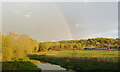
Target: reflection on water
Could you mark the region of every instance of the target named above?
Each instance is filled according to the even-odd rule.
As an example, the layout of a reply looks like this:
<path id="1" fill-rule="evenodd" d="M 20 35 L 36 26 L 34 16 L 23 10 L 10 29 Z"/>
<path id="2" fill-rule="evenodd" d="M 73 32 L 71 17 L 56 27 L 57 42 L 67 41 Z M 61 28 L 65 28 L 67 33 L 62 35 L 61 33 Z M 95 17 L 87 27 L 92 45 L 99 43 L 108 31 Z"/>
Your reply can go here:
<path id="1" fill-rule="evenodd" d="M 45 63 L 45 62 L 38 61 L 37 67 L 38 66 L 38 68 L 41 68 L 43 72 L 43 70 L 57 70 L 58 71 L 58 70 L 61 70 L 65 72 L 73 72 L 72 70 L 68 70 L 68 69 L 63 68 L 57 65 L 54 65 L 49 63 Z M 75 72 L 75 71 L 74 71 Z"/>
<path id="2" fill-rule="evenodd" d="M 61 68 L 61 67 L 57 65 L 53 65 L 49 63 L 45 63 L 41 62 L 43 63 L 39 62 L 38 62 L 37 66 L 43 70 L 67 70 L 63 68 Z"/>

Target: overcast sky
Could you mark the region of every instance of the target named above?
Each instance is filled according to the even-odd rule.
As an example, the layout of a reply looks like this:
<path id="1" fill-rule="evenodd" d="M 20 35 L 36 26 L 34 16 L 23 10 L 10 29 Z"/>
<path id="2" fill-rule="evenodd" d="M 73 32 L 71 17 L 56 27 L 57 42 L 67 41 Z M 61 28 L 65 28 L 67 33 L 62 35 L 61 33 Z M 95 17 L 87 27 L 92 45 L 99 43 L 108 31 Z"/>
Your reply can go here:
<path id="1" fill-rule="evenodd" d="M 118 3 L 116 2 L 70 2 L 60 2 L 56 3 L 44 2 L 21 2 L 6 2 L 2 4 L 2 23 L 3 21 L 2 27 L 2 31 L 4 34 L 11 30 L 14 30 L 16 33 L 21 34 L 27 34 L 32 38 L 39 41 L 47 41 L 60 40 L 77 39 L 96 38 L 96 37 L 113 38 L 117 38 L 118 36 Z"/>

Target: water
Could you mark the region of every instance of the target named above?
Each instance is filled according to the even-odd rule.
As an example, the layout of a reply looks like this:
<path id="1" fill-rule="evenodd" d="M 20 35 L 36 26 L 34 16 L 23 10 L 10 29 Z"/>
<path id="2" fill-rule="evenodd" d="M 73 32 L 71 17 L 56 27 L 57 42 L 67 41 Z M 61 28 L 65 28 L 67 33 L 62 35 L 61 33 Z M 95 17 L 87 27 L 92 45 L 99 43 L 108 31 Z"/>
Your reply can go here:
<path id="1" fill-rule="evenodd" d="M 38 61 L 38 65 L 37 63 L 38 68 L 41 68 L 42 72 L 47 71 L 51 71 L 54 72 L 52 71 L 56 72 L 60 71 L 65 72 L 73 72 L 73 70 L 60 67 L 59 65 L 56 65 L 48 63 Z M 75 72 L 75 71 L 74 70 L 74 72 Z"/>

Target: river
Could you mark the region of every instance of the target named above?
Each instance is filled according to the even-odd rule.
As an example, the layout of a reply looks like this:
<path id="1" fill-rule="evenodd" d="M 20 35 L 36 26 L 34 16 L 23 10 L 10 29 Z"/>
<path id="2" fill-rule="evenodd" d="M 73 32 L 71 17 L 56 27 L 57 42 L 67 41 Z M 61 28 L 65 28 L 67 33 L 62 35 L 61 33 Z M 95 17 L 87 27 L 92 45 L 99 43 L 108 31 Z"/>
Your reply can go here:
<path id="1" fill-rule="evenodd" d="M 47 72 L 45 71 L 49 72 L 48 71 L 56 72 L 60 71 L 65 72 L 76 72 L 70 69 L 68 69 L 61 67 L 61 66 L 48 63 L 42 62 L 43 61 L 38 61 L 37 67 L 40 68 L 41 68 L 42 72 Z"/>

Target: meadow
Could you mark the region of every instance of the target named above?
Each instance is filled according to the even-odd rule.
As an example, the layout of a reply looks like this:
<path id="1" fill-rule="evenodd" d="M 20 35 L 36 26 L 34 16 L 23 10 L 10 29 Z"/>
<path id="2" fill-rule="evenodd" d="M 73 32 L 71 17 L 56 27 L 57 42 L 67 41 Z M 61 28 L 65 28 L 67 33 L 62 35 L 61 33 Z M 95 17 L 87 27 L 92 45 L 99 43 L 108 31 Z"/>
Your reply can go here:
<path id="1" fill-rule="evenodd" d="M 45 52 L 41 52 L 29 55 L 28 56 L 30 59 L 42 61 L 54 64 L 59 65 L 62 67 L 69 69 L 71 69 L 76 71 L 87 70 L 101 70 L 99 71 L 103 70 L 102 71 L 110 70 L 114 70 L 118 71 L 118 62 L 119 64 L 118 60 L 119 56 L 118 55 L 118 51 L 87 51 L 79 50 L 76 50 L 72 51 L 55 51 Z"/>
<path id="2" fill-rule="evenodd" d="M 118 52 L 120 51 L 103 51 L 93 50 L 95 51 L 87 50 L 88 51 L 80 50 L 71 50 L 73 51 L 69 50 L 71 51 L 55 51 L 41 52 L 36 54 L 49 56 L 62 57 L 73 57 L 80 58 L 78 57 L 84 58 L 88 58 L 86 57 L 93 58 L 97 58 L 107 60 L 116 62 L 115 61 L 117 62 L 118 60 L 118 55 L 119 57 Z"/>

